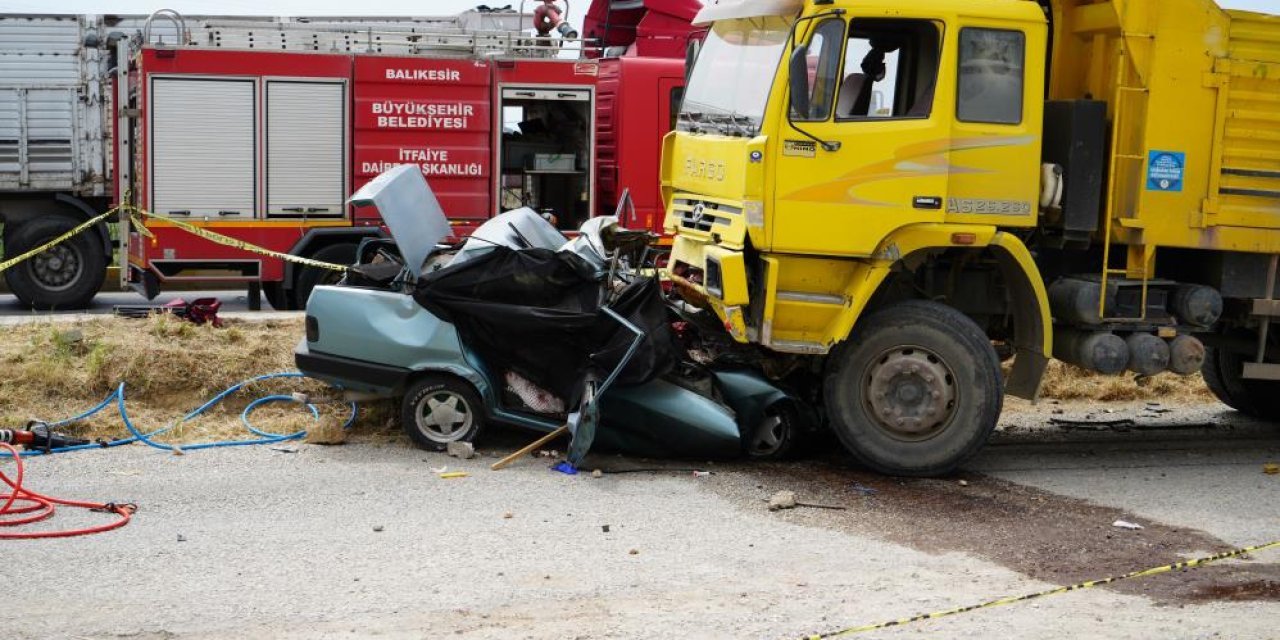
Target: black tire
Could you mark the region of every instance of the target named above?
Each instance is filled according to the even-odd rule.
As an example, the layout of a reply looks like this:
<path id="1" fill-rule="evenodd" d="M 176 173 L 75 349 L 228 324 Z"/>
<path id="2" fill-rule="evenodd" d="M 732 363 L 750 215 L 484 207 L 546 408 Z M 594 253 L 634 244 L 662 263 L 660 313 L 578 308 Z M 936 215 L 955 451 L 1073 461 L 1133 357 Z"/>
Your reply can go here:
<path id="1" fill-rule="evenodd" d="M 341 272 L 316 267 L 304 266 L 296 276 L 296 282 L 293 292 L 292 301 L 296 309 L 304 309 L 313 288 L 318 285 L 336 284 L 343 277 Z M 307 256 L 315 260 L 343 265 L 352 265 L 356 258 L 357 246 L 349 243 L 343 243 L 326 246 Z"/>
<path id="2" fill-rule="evenodd" d="M 453 377 L 432 375 L 421 378 L 411 385 L 402 401 L 401 422 L 407 434 L 419 448 L 438 451 L 446 449 L 449 442 L 473 442 L 483 430 L 487 422 L 484 408 L 472 386 Z"/>
<path id="3" fill-rule="evenodd" d="M 263 297 L 274 310 L 281 311 L 293 310 L 297 308 L 291 304 L 288 293 L 285 289 L 282 282 L 262 282 L 261 284 Z"/>
<path id="4" fill-rule="evenodd" d="M 951 472 L 981 449 L 996 424 L 1002 409 L 1003 383 L 999 360 L 990 340 L 976 323 L 955 309 L 933 302 L 912 300 L 894 304 L 866 316 L 829 358 L 824 383 L 824 402 L 833 432 L 858 461 L 873 470 L 890 475 L 935 476 Z"/>
<path id="5" fill-rule="evenodd" d="M 5 271 L 6 282 L 11 292 L 26 305 L 39 310 L 86 308 L 102 286 L 105 276 L 107 258 L 97 232 L 89 229 Z M 80 221 L 68 217 L 55 215 L 31 219 L 5 235 L 5 257 L 14 257 L 44 244 L 79 225 Z"/>
<path id="6" fill-rule="evenodd" d="M 796 408 L 782 401 L 766 409 L 761 420 L 744 444 L 748 458 L 761 461 L 780 460 L 789 458 L 796 446 L 800 429 L 800 419 Z"/>
<path id="7" fill-rule="evenodd" d="M 1244 358 L 1236 353 L 1217 348 L 1207 347 L 1205 360 L 1202 366 L 1202 374 L 1207 386 L 1218 399 L 1230 407 L 1251 416 L 1272 421 L 1280 421 L 1280 384 L 1273 381 L 1249 380 L 1242 379 Z"/>

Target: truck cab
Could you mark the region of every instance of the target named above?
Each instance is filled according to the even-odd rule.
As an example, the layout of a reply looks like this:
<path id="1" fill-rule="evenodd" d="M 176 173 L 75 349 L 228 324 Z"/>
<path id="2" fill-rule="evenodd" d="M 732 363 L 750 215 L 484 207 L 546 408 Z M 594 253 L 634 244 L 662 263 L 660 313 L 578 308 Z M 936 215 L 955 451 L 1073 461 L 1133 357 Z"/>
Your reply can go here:
<path id="1" fill-rule="evenodd" d="M 1102 373 L 1189 374 L 1208 366 L 1229 381 L 1231 406 L 1257 407 L 1263 390 L 1247 376 L 1280 376 L 1268 343 L 1269 305 L 1250 302 L 1274 297 L 1280 222 L 1273 214 L 1280 192 L 1257 181 L 1280 180 L 1277 157 L 1237 137 L 1249 130 L 1272 136 L 1276 104 L 1257 98 L 1277 84 L 1257 74 L 1280 61 L 1280 48 L 1263 15 L 1221 11 L 1209 0 L 1119 3 L 1072 0 L 722 0 L 707 4 L 694 23 L 707 29 L 672 133 L 664 139 L 662 177 L 666 230 L 674 235 L 669 274 L 677 293 L 715 318 L 732 339 L 779 371 L 807 373 L 832 430 L 861 463 L 888 473 L 930 475 L 951 471 L 980 448 L 1000 416 L 1004 393 L 1034 400 L 1051 357 Z M 1006 382 L 996 348 L 1014 360 Z M 1229 200 L 1233 223 L 1217 216 Z M 1252 188 L 1230 187 L 1247 176 Z M 1244 352 L 1258 353 L 1241 367 Z"/>

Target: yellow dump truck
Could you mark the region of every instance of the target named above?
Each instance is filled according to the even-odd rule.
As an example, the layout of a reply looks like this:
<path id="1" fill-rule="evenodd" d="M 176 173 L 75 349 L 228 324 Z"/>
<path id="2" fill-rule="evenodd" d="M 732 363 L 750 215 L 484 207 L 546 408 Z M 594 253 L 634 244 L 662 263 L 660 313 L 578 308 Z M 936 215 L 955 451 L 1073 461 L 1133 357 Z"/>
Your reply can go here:
<path id="1" fill-rule="evenodd" d="M 833 430 L 858 460 L 885 473 L 928 475 L 950 471 L 983 446 L 1001 411 L 1004 393 L 1034 399 L 1050 357 L 1107 374 L 1203 371 L 1210 388 L 1226 403 L 1248 414 L 1280 419 L 1280 336 L 1268 326 L 1280 313 L 1276 284 L 1280 236 L 1280 17 L 1222 10 L 1209 0 L 709 0 L 697 21 L 709 28 L 692 68 L 677 127 L 664 141 L 663 178 L 667 230 L 674 235 L 669 271 L 677 290 L 734 339 L 724 341 L 774 374 L 807 387 Z M 998 348 L 1015 356 L 1006 384 Z"/>

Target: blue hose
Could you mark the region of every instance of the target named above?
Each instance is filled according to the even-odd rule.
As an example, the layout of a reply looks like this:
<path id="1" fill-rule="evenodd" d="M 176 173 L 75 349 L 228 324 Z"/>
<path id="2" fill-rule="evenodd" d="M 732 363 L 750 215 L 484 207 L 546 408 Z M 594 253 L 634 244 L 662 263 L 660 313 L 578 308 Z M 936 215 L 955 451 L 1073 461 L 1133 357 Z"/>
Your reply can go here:
<path id="1" fill-rule="evenodd" d="M 181 424 L 200 415 L 247 385 L 264 380 L 280 378 L 301 378 L 306 376 L 299 372 L 281 372 L 261 375 L 239 382 L 224 390 L 171 425 L 144 433 L 133 424 L 125 406 L 125 386 L 123 382 L 98 405 L 80 414 L 48 425 L 51 429 L 62 426 L 90 417 L 102 411 L 114 403 L 125 426 L 132 436 L 103 443 L 96 443 L 64 447 L 47 450 L 34 450 L 21 452 L 24 457 L 53 453 L 105 448 L 140 442 L 157 449 L 183 451 L 234 446 L 268 444 L 303 438 L 307 433 L 306 429 L 286 434 L 271 433 L 255 427 L 249 419 L 250 414 L 264 404 L 282 402 L 299 402 L 309 410 L 315 420 L 320 420 L 318 408 L 312 403 L 300 401 L 292 395 L 273 394 L 255 399 L 247 405 L 240 415 L 240 420 L 248 430 L 260 438 L 181 445 L 174 445 L 156 442 L 153 438 L 169 431 Z M 351 411 L 342 428 L 349 429 L 357 418 L 357 403 L 350 402 Z M 8 452 L 0 452 L 0 457 L 12 457 Z"/>

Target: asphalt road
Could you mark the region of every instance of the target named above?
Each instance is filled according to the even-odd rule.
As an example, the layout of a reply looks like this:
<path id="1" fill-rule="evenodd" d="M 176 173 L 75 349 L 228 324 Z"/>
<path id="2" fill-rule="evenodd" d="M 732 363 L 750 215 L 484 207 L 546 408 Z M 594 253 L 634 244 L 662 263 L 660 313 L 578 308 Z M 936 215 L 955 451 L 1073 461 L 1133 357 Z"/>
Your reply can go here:
<path id="1" fill-rule="evenodd" d="M 489 471 L 489 463 L 528 440 L 527 434 L 499 434 L 482 444 L 480 459 L 460 460 L 365 436 L 340 447 L 297 445 L 291 453 L 260 447 L 198 451 L 179 457 L 138 446 L 31 459 L 26 473 L 31 488 L 58 496 L 138 502 L 142 508 L 127 528 L 88 538 L 0 543 L 9 602 L 0 612 L 5 637 L 255 638 L 378 637 L 403 638 L 787 638 L 974 603 L 1280 538 L 1280 476 L 1263 474 L 1263 463 L 1280 461 L 1276 427 L 1251 422 L 1217 404 L 1166 408 L 1137 404 L 1105 417 L 1133 417 L 1123 429 L 1100 425 L 1097 404 L 1010 408 L 992 444 L 959 476 L 933 480 L 891 479 L 859 470 L 838 454 L 775 464 L 659 462 L 601 455 L 589 463 L 606 471 L 649 470 L 568 477 L 548 470 L 547 459 L 526 459 L 504 471 Z M 1280 550 L 1212 567 L 1060 595 L 877 632 L 863 637 L 1033 638 L 1269 638 L 1280 615 Z M 794 489 L 802 500 L 841 508 L 769 512 L 764 501 L 778 489 Z M 68 527 L 101 521 L 103 516 L 63 508 L 45 527 Z M 437 477 L 439 467 L 470 474 L 457 480 Z M 1111 526 L 1117 518 L 1140 523 L 1142 531 Z M 681 469 L 692 465 L 715 471 L 701 478 Z"/>
<path id="2" fill-rule="evenodd" d="M 142 295 L 132 291 L 122 292 L 100 292 L 95 298 L 90 308 L 85 310 L 67 311 L 37 312 L 43 315 L 63 315 L 110 314 L 116 305 L 157 305 L 164 304 L 176 299 L 190 300 L 199 297 L 215 297 L 222 301 L 224 311 L 248 311 L 248 297 L 245 289 L 233 290 L 183 291 L 166 291 L 151 301 L 147 301 Z M 0 317 L 33 315 L 33 311 L 23 305 L 11 294 L 0 294 Z M 272 310 L 264 300 L 263 309 Z"/>
<path id="3" fill-rule="evenodd" d="M 0 294 L 0 325 L 33 322 L 68 322 L 87 319 L 97 315 L 111 314 L 117 305 L 162 305 L 176 299 L 191 300 L 202 297 L 216 297 L 223 303 L 218 314 L 224 318 L 259 320 L 296 316 L 299 312 L 276 312 L 264 300 L 261 311 L 249 311 L 247 291 L 241 290 L 199 290 L 165 292 L 150 302 L 137 292 L 101 292 L 95 298 L 90 308 L 84 310 L 64 311 L 34 311 L 20 304 L 12 294 Z"/>

